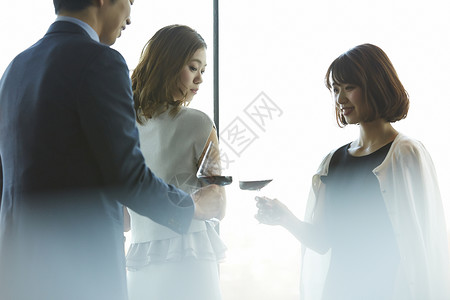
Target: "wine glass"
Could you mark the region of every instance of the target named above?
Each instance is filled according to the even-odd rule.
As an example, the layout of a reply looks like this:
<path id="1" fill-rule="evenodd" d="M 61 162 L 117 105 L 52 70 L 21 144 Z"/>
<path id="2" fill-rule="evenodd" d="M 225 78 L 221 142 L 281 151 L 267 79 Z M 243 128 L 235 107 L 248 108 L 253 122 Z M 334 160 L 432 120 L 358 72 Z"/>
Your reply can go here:
<path id="1" fill-rule="evenodd" d="M 259 191 L 260 190 L 267 185 L 273 180 L 271 179 L 267 179 L 263 180 L 259 180 L 243 181 L 239 181 L 239 186 L 241 190 L 255 190 Z"/>
<path id="2" fill-rule="evenodd" d="M 221 175 L 220 154 L 218 149 L 214 145 L 211 141 L 210 141 L 199 168 L 196 175 L 200 180 L 207 184 L 214 184 L 222 186 L 228 185 L 232 183 L 232 176 L 225 176 Z"/>
<path id="3" fill-rule="evenodd" d="M 239 187 L 241 190 L 254 191 L 258 191 L 258 192 L 264 187 L 269 184 L 272 180 L 273 179 L 265 179 L 261 180 L 240 180 L 239 183 Z M 258 201 L 260 197 L 255 195 L 255 200 Z"/>

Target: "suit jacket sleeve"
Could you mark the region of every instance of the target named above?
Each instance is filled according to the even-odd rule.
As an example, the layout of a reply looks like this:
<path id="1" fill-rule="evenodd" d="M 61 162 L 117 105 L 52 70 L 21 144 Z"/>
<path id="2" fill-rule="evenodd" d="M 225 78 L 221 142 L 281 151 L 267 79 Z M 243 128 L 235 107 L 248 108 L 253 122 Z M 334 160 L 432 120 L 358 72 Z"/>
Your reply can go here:
<path id="1" fill-rule="evenodd" d="M 159 178 L 154 175 L 146 165 L 139 147 L 139 140 L 135 117 L 129 72 L 123 57 L 114 50 L 106 47 L 86 67 L 85 73 L 81 74 L 77 97 L 81 126 L 86 136 L 98 163 L 102 177 L 111 197 L 115 198 L 124 205 L 149 218 L 180 233 L 186 232 L 192 219 L 194 209 L 192 200 L 189 195 L 178 189 L 165 183 Z"/>
<path id="2" fill-rule="evenodd" d="M 2 197 L 3 187 L 3 173 L 2 166 L 1 155 L 0 157 L 0 210 L 1 208 Z"/>

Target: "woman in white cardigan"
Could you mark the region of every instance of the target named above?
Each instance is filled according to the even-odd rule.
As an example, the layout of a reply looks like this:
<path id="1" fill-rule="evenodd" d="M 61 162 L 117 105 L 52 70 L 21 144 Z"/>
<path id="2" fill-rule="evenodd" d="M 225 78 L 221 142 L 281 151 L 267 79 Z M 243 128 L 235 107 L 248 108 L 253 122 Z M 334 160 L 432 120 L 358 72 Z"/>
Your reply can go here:
<path id="1" fill-rule="evenodd" d="M 304 220 L 299 220 L 286 206 L 276 199 L 257 198 L 258 213 L 256 217 L 261 223 L 283 226 L 299 240 L 303 245 L 301 284 L 301 300 L 320 299 L 359 299 L 439 300 L 450 299 L 450 268 L 447 235 L 442 203 L 433 162 L 425 147 L 419 142 L 396 131 L 391 124 L 406 117 L 409 106 L 408 96 L 391 62 L 382 49 L 370 44 L 363 44 L 350 49 L 333 61 L 326 74 L 325 81 L 335 101 L 337 123 L 342 127 L 351 124 L 359 124 L 360 132 L 358 139 L 330 152 L 322 162 L 312 180 L 312 186 Z"/>

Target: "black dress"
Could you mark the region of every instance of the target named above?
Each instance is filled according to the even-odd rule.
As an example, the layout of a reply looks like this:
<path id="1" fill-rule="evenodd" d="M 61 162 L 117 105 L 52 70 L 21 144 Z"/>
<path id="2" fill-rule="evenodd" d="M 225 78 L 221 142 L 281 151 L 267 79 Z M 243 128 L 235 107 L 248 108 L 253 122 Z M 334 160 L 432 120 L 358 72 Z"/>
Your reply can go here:
<path id="1" fill-rule="evenodd" d="M 388 152 L 392 143 L 391 142 L 373 153 L 366 156 L 356 157 L 348 153 L 349 144 L 342 147 L 335 152 L 330 162 L 328 177 L 323 175 L 321 179 L 326 185 L 326 194 L 324 210 L 326 234 L 331 246 L 331 255 L 330 266 L 325 285 L 323 299 L 330 299 L 337 300 L 341 299 L 350 300 L 375 299 L 379 300 L 392 299 L 394 284 L 399 262 L 399 255 L 394 235 L 377 179 L 372 170 L 382 163 Z"/>

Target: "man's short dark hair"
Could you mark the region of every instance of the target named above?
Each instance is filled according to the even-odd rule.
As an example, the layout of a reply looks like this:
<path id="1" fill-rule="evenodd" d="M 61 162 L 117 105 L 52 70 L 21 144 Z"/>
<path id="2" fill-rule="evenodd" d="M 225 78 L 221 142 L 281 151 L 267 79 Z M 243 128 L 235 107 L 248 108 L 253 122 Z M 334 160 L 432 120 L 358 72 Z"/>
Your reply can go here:
<path id="1" fill-rule="evenodd" d="M 53 0 L 56 15 L 57 14 L 62 10 L 71 11 L 80 11 L 93 4 L 93 0 Z M 111 0 L 111 2 L 115 2 L 117 0 Z"/>

